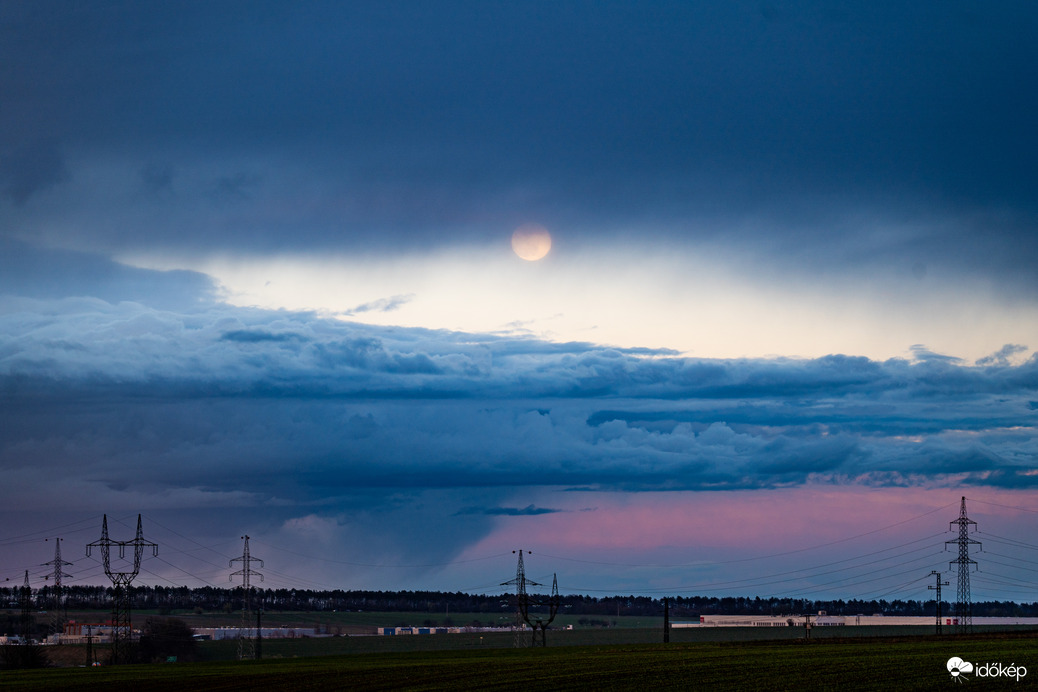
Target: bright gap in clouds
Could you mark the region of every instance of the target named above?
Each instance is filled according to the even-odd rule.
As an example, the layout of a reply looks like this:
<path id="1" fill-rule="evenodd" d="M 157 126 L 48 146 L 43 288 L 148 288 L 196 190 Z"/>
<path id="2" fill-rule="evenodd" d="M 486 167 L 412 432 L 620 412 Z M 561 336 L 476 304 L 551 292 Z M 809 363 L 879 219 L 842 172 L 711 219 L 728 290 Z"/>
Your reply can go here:
<path id="1" fill-rule="evenodd" d="M 881 359 L 906 356 L 916 343 L 932 351 L 973 361 L 1012 343 L 1032 346 L 1038 342 L 1038 310 L 1028 303 L 1010 304 L 982 285 L 932 275 L 921 281 L 910 270 L 883 276 L 787 276 L 709 249 L 663 254 L 644 247 L 571 248 L 534 263 L 521 260 L 505 247 L 443 249 L 435 254 L 393 256 L 301 255 L 239 257 L 217 256 L 182 261 L 136 257 L 123 260 L 140 267 L 193 269 L 211 275 L 224 289 L 224 299 L 232 305 L 294 310 L 312 310 L 359 322 L 378 325 L 524 335 L 555 341 L 583 341 L 617 347 L 670 349 L 696 357 L 721 358 L 784 356 L 809 358 L 838 353 Z"/>

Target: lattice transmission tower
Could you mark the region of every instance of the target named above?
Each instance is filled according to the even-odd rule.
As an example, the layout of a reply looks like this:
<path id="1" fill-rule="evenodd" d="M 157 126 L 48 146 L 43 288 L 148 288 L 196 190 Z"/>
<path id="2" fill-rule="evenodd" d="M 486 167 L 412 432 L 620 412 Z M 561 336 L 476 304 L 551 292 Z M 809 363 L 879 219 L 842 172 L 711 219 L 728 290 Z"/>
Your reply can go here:
<path id="1" fill-rule="evenodd" d="M 51 607 L 51 632 L 58 635 L 63 631 L 66 618 L 66 602 L 62 578 L 73 576 L 63 572 L 63 567 L 73 565 L 73 563 L 62 560 L 60 546 L 62 538 L 55 538 L 55 554 L 53 560 L 42 564 L 41 566 L 51 566 L 53 570 L 49 576 L 52 592 Z"/>
<path id="2" fill-rule="evenodd" d="M 970 565 L 977 565 L 976 561 L 969 558 L 969 545 L 974 544 L 980 546 L 980 542 L 969 538 L 969 526 L 976 527 L 978 523 L 968 518 L 966 508 L 966 497 L 961 498 L 960 514 L 958 518 L 950 522 L 949 530 L 953 524 L 958 526 L 958 539 L 946 541 L 946 545 L 950 543 L 958 544 L 958 556 L 956 560 L 950 561 L 949 565 L 956 565 L 958 571 L 956 613 L 958 620 L 958 632 L 963 633 L 972 632 L 972 611 L 969 570 Z"/>
<path id="3" fill-rule="evenodd" d="M 21 611 L 20 632 L 23 646 L 30 644 L 33 607 L 32 592 L 30 585 L 28 570 L 25 570 L 24 583 L 19 592 L 19 598 Z"/>
<path id="4" fill-rule="evenodd" d="M 249 544 L 249 535 L 241 536 L 244 541 L 244 548 L 242 557 L 231 558 L 228 565 L 232 568 L 237 561 L 243 565 L 241 569 L 228 576 L 230 581 L 236 576 L 242 577 L 242 617 L 238 635 L 238 660 L 257 658 L 255 643 L 260 635 L 258 626 L 256 630 L 256 639 L 248 636 L 252 625 L 251 594 L 250 578 L 257 575 L 263 582 L 263 574 L 252 570 L 252 564 L 257 562 L 259 567 L 263 567 L 263 561 L 250 555 Z"/>
<path id="5" fill-rule="evenodd" d="M 544 586 L 526 578 L 522 551 L 512 551 L 518 554 L 517 570 L 515 578 L 500 585 L 516 585 L 516 609 L 513 629 L 514 633 L 514 647 L 519 648 L 528 646 L 523 632 L 525 623 L 532 628 L 530 645 L 537 646 L 539 633 L 541 647 L 546 646 L 546 630 L 557 614 L 560 604 L 557 583 L 557 575 L 553 575 L 552 592 L 550 596 L 532 596 L 527 590 L 527 586 Z M 536 616 L 531 620 L 530 606 L 543 606 L 548 608 L 547 618 Z"/>
<path id="6" fill-rule="evenodd" d="M 513 551 L 513 553 L 518 552 L 518 559 L 516 577 L 512 580 L 503 583 L 500 585 L 512 585 L 516 586 L 515 601 L 515 609 L 513 621 L 513 647 L 520 648 L 527 646 L 526 638 L 522 635 L 525 627 L 525 619 L 523 613 L 523 607 L 528 599 L 526 589 L 527 582 L 523 559 L 523 550 Z"/>
<path id="7" fill-rule="evenodd" d="M 86 555 L 91 556 L 91 548 L 96 547 L 100 548 L 105 573 L 113 583 L 112 664 L 128 659 L 128 649 L 132 640 L 131 617 L 131 583 L 138 576 L 145 547 L 151 547 L 153 556 L 158 555 L 158 545 L 143 538 L 141 517 L 139 513 L 135 539 L 128 541 L 113 541 L 109 537 L 106 513 L 103 518 L 102 534 L 100 539 L 86 546 Z M 120 559 L 126 559 L 126 548 L 131 547 L 133 551 L 132 570 L 121 572 L 113 571 L 111 564 L 111 547 L 117 547 Z"/>

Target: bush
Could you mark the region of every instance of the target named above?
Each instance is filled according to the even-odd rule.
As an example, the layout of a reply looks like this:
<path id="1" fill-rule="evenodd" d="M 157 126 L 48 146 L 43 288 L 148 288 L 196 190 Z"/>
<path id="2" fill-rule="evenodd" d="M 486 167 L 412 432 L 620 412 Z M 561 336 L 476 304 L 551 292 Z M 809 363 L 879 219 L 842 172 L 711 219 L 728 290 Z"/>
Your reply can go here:
<path id="1" fill-rule="evenodd" d="M 0 669 L 17 669 L 40 668 L 48 667 L 50 662 L 44 647 L 34 644 L 29 645 L 6 645 L 0 648 Z"/>
<path id="2" fill-rule="evenodd" d="M 192 661 L 197 659 L 197 643 L 194 638 L 193 632 L 186 622 L 177 618 L 162 618 L 152 617 L 147 619 L 138 644 L 138 655 L 140 660 L 144 662 L 163 662 L 174 656 L 177 661 Z"/>

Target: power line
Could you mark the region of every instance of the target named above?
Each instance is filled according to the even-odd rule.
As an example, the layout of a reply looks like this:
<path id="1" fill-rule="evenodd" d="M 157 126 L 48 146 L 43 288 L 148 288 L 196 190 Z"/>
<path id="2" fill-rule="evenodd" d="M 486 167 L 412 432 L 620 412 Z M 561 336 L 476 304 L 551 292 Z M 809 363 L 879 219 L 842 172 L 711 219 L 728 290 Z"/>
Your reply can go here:
<path id="1" fill-rule="evenodd" d="M 1012 546 L 1013 547 L 1024 548 L 1038 550 L 1038 545 L 1035 545 L 1014 539 L 999 536 L 984 531 L 984 536 L 986 540 L 990 540 Z"/>
<path id="2" fill-rule="evenodd" d="M 985 504 L 1004 508 L 1033 513 L 1038 513 L 1038 509 L 1034 509 L 1015 506 L 1002 504 L 973 498 L 969 498 L 971 502 Z"/>
<path id="3" fill-rule="evenodd" d="M 887 579 L 915 572 L 919 567 L 911 567 L 911 568 L 892 574 L 880 575 L 847 583 L 845 583 L 843 579 L 816 585 L 809 590 L 799 590 L 795 593 L 817 593 L 825 588 L 840 584 L 844 584 L 844 587 L 858 586 L 864 584 Z M 925 559 L 927 560 L 935 557 L 941 553 L 933 553 L 907 562 L 889 566 L 879 571 L 884 571 L 894 569 L 915 563 Z"/>
<path id="4" fill-rule="evenodd" d="M 1016 569 L 1021 570 L 1038 573 L 1038 569 L 1036 569 L 1015 565 L 1010 564 L 987 558 L 985 561 L 986 565 L 988 563 L 996 564 Z M 1006 557 L 1000 555 L 996 553 L 992 553 L 989 551 L 985 551 L 985 555 L 998 555 L 1001 557 Z"/>
<path id="5" fill-rule="evenodd" d="M 639 590 L 646 593 L 671 593 L 679 591 L 730 591 L 736 589 L 757 588 L 790 582 L 799 579 L 807 579 L 859 568 L 866 565 L 854 564 L 839 569 L 820 572 L 815 570 L 849 562 L 856 562 L 872 556 L 931 539 L 944 534 L 943 532 L 895 546 L 848 558 L 810 567 L 796 569 L 778 573 L 722 582 L 678 585 L 664 588 L 644 589 Z M 876 563 L 894 559 L 915 553 L 917 551 L 908 551 L 872 561 L 868 566 L 873 567 Z M 617 593 L 622 589 L 580 589 L 580 591 Z M 920 549 L 932 548 L 939 544 L 922 545 Z M 910 564 L 924 558 L 917 558 L 904 564 Z M 883 569 L 895 568 L 900 565 L 894 565 Z M 838 580 L 825 585 L 838 583 L 843 580 Z M 784 579 L 777 577 L 790 577 Z"/>
<path id="6" fill-rule="evenodd" d="M 314 556 L 302 553 L 257 540 L 256 544 L 282 552 L 326 563 L 362 567 L 369 567 L 389 569 L 399 569 L 429 567 L 440 567 L 465 564 L 506 557 L 509 553 L 503 553 L 470 559 L 428 563 L 368 563 L 340 560 Z"/>
<path id="7" fill-rule="evenodd" d="M 691 563 L 665 564 L 648 563 L 644 564 L 617 563 L 597 561 L 591 561 L 539 553 L 544 556 L 554 559 L 580 563 L 623 567 L 668 568 L 711 566 L 718 566 L 787 556 L 833 546 L 868 536 L 912 522 L 951 507 L 955 503 L 950 503 L 898 522 L 866 532 L 852 536 L 798 549 L 765 555 L 722 561 L 699 561 Z"/>
<path id="8" fill-rule="evenodd" d="M 44 537 L 58 533 L 74 533 L 89 530 L 86 524 L 96 522 L 96 514 L 90 518 L 50 528 L 44 529 L 21 535 L 0 539 L 0 547 L 35 542 Z M 74 531 L 66 530 L 72 527 L 83 525 L 82 527 Z"/>

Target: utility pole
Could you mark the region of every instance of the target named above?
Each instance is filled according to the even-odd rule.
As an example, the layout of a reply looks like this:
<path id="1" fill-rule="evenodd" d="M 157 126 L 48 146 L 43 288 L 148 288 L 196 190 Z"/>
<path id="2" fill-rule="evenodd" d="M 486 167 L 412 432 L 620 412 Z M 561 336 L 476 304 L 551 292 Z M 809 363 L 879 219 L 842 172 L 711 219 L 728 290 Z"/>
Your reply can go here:
<path id="1" fill-rule="evenodd" d="M 663 600 L 664 610 L 664 628 L 663 639 L 664 643 L 670 643 L 670 626 L 669 599 L 665 596 Z"/>
<path id="2" fill-rule="evenodd" d="M 935 606 L 936 624 L 936 634 L 939 635 L 942 633 L 942 619 L 941 612 L 942 606 L 941 591 L 941 587 L 949 585 L 947 581 L 941 582 L 941 573 L 933 569 L 930 574 L 935 577 L 936 583 L 927 587 L 930 590 L 936 590 L 936 602 Z"/>
<path id="3" fill-rule="evenodd" d="M 64 623 L 68 616 L 65 610 L 65 600 L 62 582 L 63 577 L 71 577 L 72 575 L 63 572 L 63 566 L 72 566 L 72 563 L 62 560 L 60 546 L 62 538 L 55 538 L 55 553 L 53 561 L 42 563 L 42 566 L 52 566 L 53 570 L 50 576 L 53 591 L 51 623 L 51 632 L 58 635 L 64 630 Z"/>
<path id="4" fill-rule="evenodd" d="M 950 561 L 949 565 L 956 565 L 958 570 L 956 614 L 958 618 L 958 632 L 963 633 L 972 633 L 972 609 L 970 589 L 969 566 L 978 564 L 969 557 L 969 545 L 974 544 L 981 546 L 980 542 L 969 538 L 969 526 L 977 527 L 977 522 L 969 519 L 966 510 L 966 499 L 963 495 L 961 499 L 960 513 L 959 518 L 950 522 L 950 526 L 958 525 L 958 539 L 946 541 L 946 545 L 950 543 L 958 544 L 958 556 L 956 560 Z"/>
<path id="5" fill-rule="evenodd" d="M 131 598 L 130 587 L 133 580 L 138 575 L 145 547 L 151 547 L 153 556 L 158 555 L 158 545 L 143 538 L 141 516 L 138 515 L 136 535 L 132 541 L 113 541 L 109 537 L 106 513 L 103 518 L 102 534 L 100 539 L 86 546 L 86 555 L 90 556 L 92 547 L 100 548 L 104 570 L 113 585 L 112 663 L 116 664 L 128 657 L 128 645 L 132 639 L 131 618 Z M 126 547 L 132 547 L 133 551 L 132 571 L 114 572 L 111 567 L 111 550 L 113 546 L 118 547 L 120 559 L 125 559 Z"/>
<path id="6" fill-rule="evenodd" d="M 236 562 L 243 564 L 241 569 L 228 576 L 230 581 L 236 576 L 242 576 L 242 613 L 238 641 L 238 660 L 257 658 L 257 654 L 254 639 L 247 634 L 251 624 L 251 594 L 250 577 L 259 575 L 261 582 L 264 575 L 252 569 L 252 563 L 258 563 L 258 567 L 263 567 L 263 560 L 251 557 L 249 549 L 249 535 L 241 536 L 244 541 L 244 549 L 242 557 L 232 558 L 229 562 L 229 566 L 233 567 Z"/>

